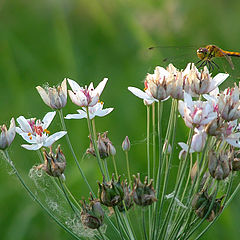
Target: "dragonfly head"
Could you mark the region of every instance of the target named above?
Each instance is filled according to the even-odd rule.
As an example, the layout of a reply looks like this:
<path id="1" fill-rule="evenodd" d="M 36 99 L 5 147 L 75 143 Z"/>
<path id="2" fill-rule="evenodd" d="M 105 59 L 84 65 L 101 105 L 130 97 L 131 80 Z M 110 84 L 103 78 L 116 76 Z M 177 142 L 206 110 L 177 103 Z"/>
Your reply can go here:
<path id="1" fill-rule="evenodd" d="M 197 55 L 200 60 L 206 60 L 208 58 L 209 52 L 207 48 L 201 48 L 197 49 Z"/>

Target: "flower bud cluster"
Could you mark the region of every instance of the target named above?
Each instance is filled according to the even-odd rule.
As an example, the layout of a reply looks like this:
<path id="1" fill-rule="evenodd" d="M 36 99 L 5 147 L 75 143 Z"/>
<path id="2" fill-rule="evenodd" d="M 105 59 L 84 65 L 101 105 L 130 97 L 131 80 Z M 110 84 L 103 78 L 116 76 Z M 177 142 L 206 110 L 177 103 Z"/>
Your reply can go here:
<path id="1" fill-rule="evenodd" d="M 106 158 L 110 155 L 114 155 L 116 154 L 116 150 L 112 143 L 108 137 L 107 135 L 108 133 L 107 131 L 102 134 L 99 133 L 98 136 L 97 145 L 101 160 Z M 93 143 L 91 137 L 90 140 L 90 146 L 85 153 L 90 154 L 96 157 L 96 155 Z"/>
<path id="2" fill-rule="evenodd" d="M 133 189 L 132 193 L 134 202 L 138 205 L 142 206 L 146 206 L 150 205 L 154 202 L 158 200 L 157 199 L 155 196 L 155 191 L 153 187 L 153 180 L 150 180 L 149 185 L 148 182 L 148 177 L 146 176 L 143 184 L 140 179 L 140 174 L 138 174 L 136 178 L 136 176 L 134 176 L 134 182 Z"/>
<path id="3" fill-rule="evenodd" d="M 145 81 L 145 87 L 144 92 L 134 87 L 130 87 L 128 88 L 133 94 L 142 99 L 148 103 L 148 105 L 155 101 L 162 101 L 168 99 L 171 95 L 171 97 L 179 100 L 184 98 L 184 91 L 194 97 L 203 94 L 209 93 L 219 86 L 229 75 L 224 73 L 218 73 L 213 79 L 206 66 L 200 73 L 194 64 L 189 63 L 185 70 L 180 71 L 171 64 L 165 69 L 161 67 L 157 66 L 155 69 L 153 74 L 147 74 Z"/>
<path id="4" fill-rule="evenodd" d="M 192 207 L 195 211 L 196 215 L 200 218 L 202 218 L 206 217 L 207 221 L 211 222 L 212 221 L 213 221 L 216 216 L 222 211 L 223 207 L 222 208 L 221 203 L 222 199 L 226 196 L 222 196 L 221 198 L 213 200 L 214 199 L 210 196 L 208 196 L 208 194 L 206 190 L 203 190 L 196 194 L 195 195 L 192 201 Z M 212 203 L 214 200 L 211 211 L 209 213 L 209 209 Z M 205 215 L 208 214 L 207 216 Z"/>

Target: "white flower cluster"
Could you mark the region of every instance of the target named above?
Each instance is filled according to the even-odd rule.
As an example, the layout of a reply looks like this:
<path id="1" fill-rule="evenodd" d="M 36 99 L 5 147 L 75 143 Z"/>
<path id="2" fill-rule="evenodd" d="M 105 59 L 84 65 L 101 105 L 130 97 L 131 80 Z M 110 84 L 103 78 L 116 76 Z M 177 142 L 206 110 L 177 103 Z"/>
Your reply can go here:
<path id="1" fill-rule="evenodd" d="M 221 72 L 212 78 L 211 75 L 205 66 L 203 70 L 199 71 L 194 64 L 188 64 L 185 70 L 178 71 L 171 63 L 166 69 L 160 67 L 156 67 L 153 74 L 149 74 L 147 75 L 144 83 L 146 88 L 143 91 L 134 87 L 127 88 L 135 95 L 144 100 L 144 104 L 149 105 L 156 101 L 164 101 L 171 97 L 179 100 L 178 109 L 187 127 L 194 128 L 195 133 L 192 140 L 190 151 L 190 153 L 197 152 L 201 152 L 206 142 L 207 135 L 214 136 L 223 141 L 225 141 L 232 146 L 240 148 L 240 133 L 237 127 L 237 120 L 240 116 L 239 87 L 235 84 L 234 88 L 227 88 L 221 93 L 219 93 L 218 87 L 229 75 Z M 183 150 L 180 152 L 180 156 L 188 150 L 188 145 L 182 142 L 178 143 Z M 193 97 L 197 97 L 202 95 L 205 100 L 193 100 Z"/>

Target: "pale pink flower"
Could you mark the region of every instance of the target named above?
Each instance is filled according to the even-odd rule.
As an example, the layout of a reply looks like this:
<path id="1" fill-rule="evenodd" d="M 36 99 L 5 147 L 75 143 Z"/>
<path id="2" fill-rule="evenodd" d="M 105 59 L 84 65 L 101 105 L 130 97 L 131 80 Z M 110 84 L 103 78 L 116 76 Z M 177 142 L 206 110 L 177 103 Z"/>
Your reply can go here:
<path id="1" fill-rule="evenodd" d="M 90 83 L 89 87 L 85 86 L 84 88 L 79 86 L 78 83 L 70 79 L 68 79 L 69 84 L 72 89 L 73 90 L 68 90 L 69 94 L 70 97 L 73 103 L 81 107 L 92 107 L 97 103 L 102 92 L 108 80 L 107 78 L 104 78 L 94 90 L 93 83 Z"/>
<path id="2" fill-rule="evenodd" d="M 217 113 L 214 108 L 213 104 L 207 101 L 193 101 L 191 95 L 185 92 L 184 95 L 184 101 L 179 100 L 179 111 L 184 120 L 186 125 L 191 128 L 194 127 L 200 128 L 199 127 L 207 124 L 217 117 Z"/>
<path id="3" fill-rule="evenodd" d="M 206 66 L 205 65 L 204 69 L 199 72 L 195 65 L 193 63 L 190 71 L 188 75 L 188 79 L 191 92 L 197 95 L 199 95 L 209 93 L 219 86 L 223 81 L 225 81 L 229 74 L 221 73 L 217 74 L 213 79 Z"/>
<path id="4" fill-rule="evenodd" d="M 228 121 L 232 121 L 236 119 L 240 118 L 240 109 L 239 92 L 239 88 L 235 83 L 235 87 L 233 88 L 228 88 L 223 91 L 225 92 L 220 93 L 220 94 L 218 98 L 218 104 L 219 112 L 224 120 Z"/>

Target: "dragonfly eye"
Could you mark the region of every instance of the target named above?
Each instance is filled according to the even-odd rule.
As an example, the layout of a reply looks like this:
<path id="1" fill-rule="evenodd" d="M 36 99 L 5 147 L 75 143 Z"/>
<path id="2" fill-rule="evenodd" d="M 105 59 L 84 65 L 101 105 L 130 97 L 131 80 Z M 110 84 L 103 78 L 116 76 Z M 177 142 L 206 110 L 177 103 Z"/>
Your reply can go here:
<path id="1" fill-rule="evenodd" d="M 197 51 L 197 55 L 199 59 L 204 60 L 204 57 L 205 59 L 208 55 L 208 50 L 205 48 L 199 48 Z"/>

